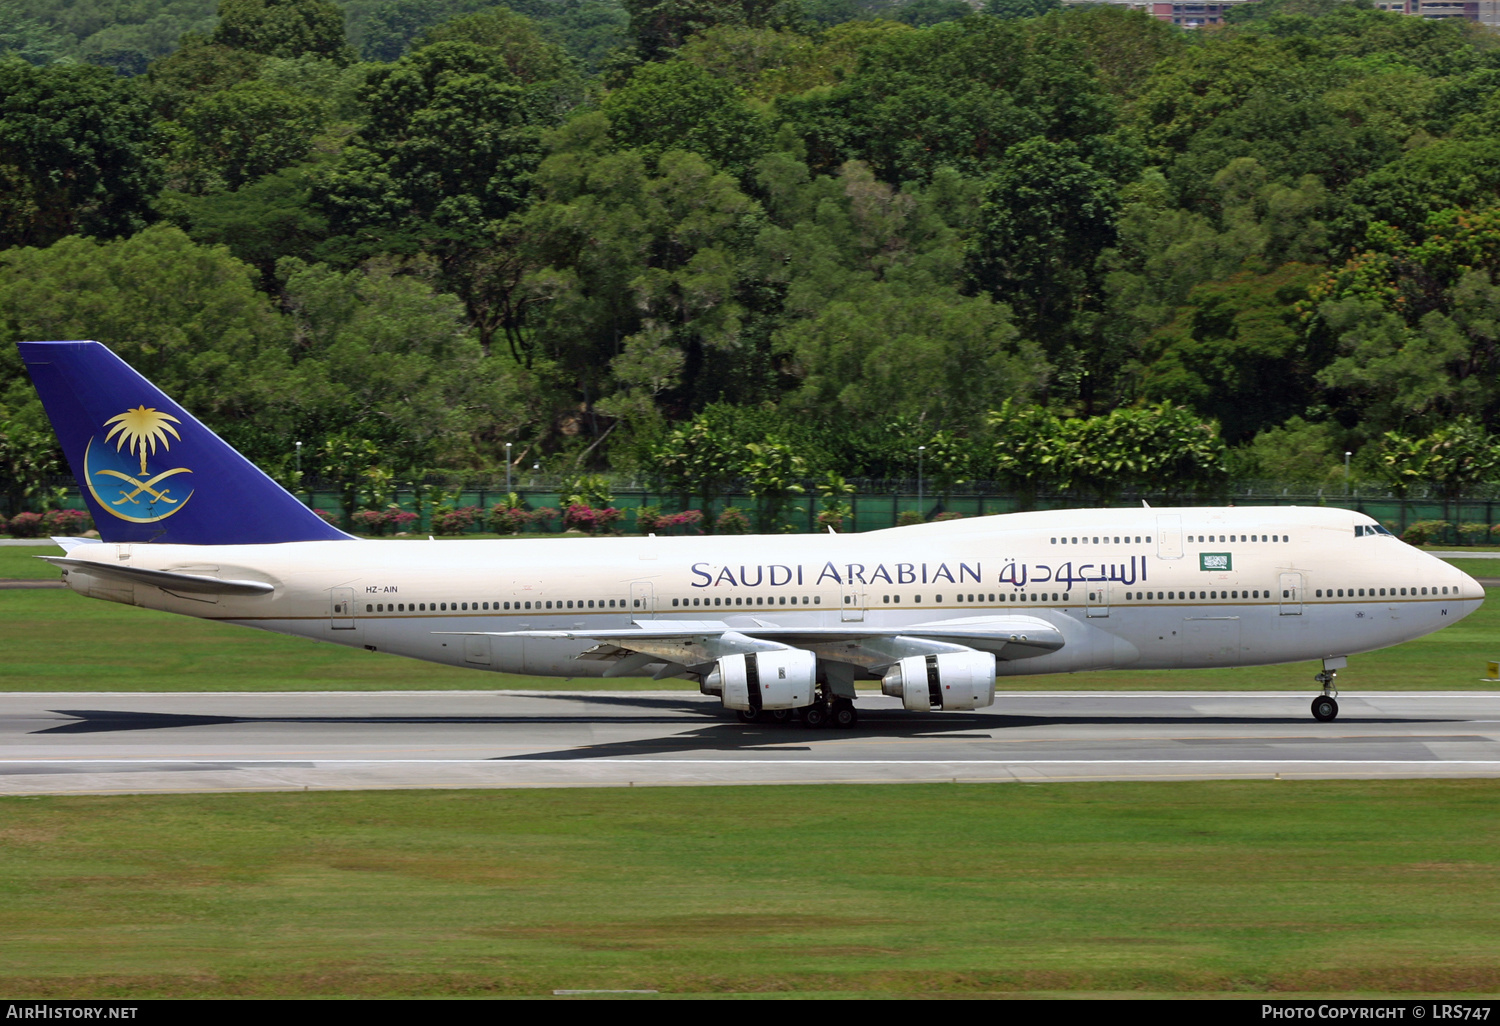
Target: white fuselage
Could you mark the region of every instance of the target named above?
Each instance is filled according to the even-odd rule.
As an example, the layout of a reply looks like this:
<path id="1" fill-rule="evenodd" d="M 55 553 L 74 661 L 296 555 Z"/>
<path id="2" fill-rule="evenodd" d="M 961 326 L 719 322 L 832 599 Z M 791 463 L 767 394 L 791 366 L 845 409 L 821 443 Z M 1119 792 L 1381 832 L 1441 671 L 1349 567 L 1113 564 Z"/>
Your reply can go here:
<path id="1" fill-rule="evenodd" d="M 517 631 L 623 629 L 640 620 L 720 621 L 736 626 L 913 628 L 995 616 L 1030 618 L 1055 627 L 1065 642 L 1059 650 L 996 664 L 1000 676 L 1100 669 L 1244 666 L 1346 656 L 1420 637 L 1466 616 L 1480 605 L 1484 591 L 1469 575 L 1386 534 L 1356 532 L 1375 521 L 1353 511 L 1321 508 L 1219 508 L 1069 510 L 1002 515 L 850 535 L 659 537 L 414 541 L 341 541 L 232 546 L 94 544 L 74 547 L 68 555 L 88 561 L 275 585 L 264 595 L 183 594 L 72 568 L 65 578 L 74 589 L 91 596 L 449 664 L 507 672 L 574 677 L 604 674 L 611 663 L 577 658 L 594 644 L 574 639 L 494 636 Z"/>

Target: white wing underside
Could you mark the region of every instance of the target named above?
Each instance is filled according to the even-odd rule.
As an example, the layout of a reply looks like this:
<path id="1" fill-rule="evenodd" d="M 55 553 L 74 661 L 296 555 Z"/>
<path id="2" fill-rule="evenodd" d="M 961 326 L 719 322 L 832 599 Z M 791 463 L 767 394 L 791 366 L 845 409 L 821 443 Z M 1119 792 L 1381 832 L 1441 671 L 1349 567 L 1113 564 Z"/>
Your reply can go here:
<path id="1" fill-rule="evenodd" d="M 505 632 L 446 632 L 505 638 L 596 642 L 575 658 L 615 663 L 604 676 L 626 676 L 653 664 L 663 664 L 657 678 L 704 670 L 724 656 L 791 648 L 809 650 L 825 661 L 848 664 L 876 674 L 904 657 L 979 650 L 992 653 L 1000 660 L 1009 661 L 1044 655 L 1064 647 L 1064 636 L 1054 625 L 1038 618 L 1019 616 L 970 618 L 887 628 L 851 624 L 837 627 L 786 627 L 755 620 L 732 624 L 722 621 L 636 620 L 633 628 L 593 630 L 532 630 Z"/>

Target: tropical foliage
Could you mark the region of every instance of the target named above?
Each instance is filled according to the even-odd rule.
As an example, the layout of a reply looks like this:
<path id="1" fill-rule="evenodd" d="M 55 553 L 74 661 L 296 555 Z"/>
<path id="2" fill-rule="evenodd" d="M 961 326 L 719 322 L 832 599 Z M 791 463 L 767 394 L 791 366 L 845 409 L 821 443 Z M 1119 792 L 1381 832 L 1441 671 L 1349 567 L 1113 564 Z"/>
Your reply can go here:
<path id="1" fill-rule="evenodd" d="M 430 474 L 539 468 L 575 483 L 551 517 L 584 530 L 612 530 L 607 473 L 627 474 L 709 514 L 733 490 L 754 501 L 724 527 L 844 522 L 846 492 L 818 488 L 828 476 L 927 480 L 935 497 L 974 481 L 998 481 L 1025 494 L 1062 489 L 1104 501 L 1135 487 L 1212 497 L 1236 475 L 1321 486 L 1342 475 L 1346 451 L 1355 479 L 1458 499 L 1500 475 L 1494 437 L 1500 410 L 1500 37 L 1474 25 L 1392 15 L 1361 0 L 1260 0 L 1217 31 L 1185 32 L 1116 6 L 1063 8 L 1051 0 L 991 0 L 981 11 L 947 0 L 515 0 L 0 0 L 0 330 L 9 338 L 99 338 L 285 482 L 316 475 L 342 481 L 344 522 Z M 0 348 L 0 474 L 12 516 L 37 501 L 62 464 L 13 349 Z M 520 498 L 486 512 L 446 506 L 437 521 L 517 531 L 539 522 Z M 655 513 L 666 530 L 707 527 Z"/>

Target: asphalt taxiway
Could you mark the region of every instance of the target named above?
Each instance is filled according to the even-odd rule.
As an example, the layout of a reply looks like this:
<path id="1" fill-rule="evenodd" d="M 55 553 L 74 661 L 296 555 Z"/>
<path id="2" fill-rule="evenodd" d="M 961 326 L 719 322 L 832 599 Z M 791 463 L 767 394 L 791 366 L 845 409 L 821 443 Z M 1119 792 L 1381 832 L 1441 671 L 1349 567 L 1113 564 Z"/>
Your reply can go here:
<path id="1" fill-rule="evenodd" d="M 0 694 L 0 794 L 20 794 L 398 788 L 620 786 L 975 781 L 1500 777 L 1500 691 L 1343 693 L 1339 720 L 1325 725 L 1310 718 L 1311 692 L 1003 692 L 989 710 L 918 715 L 881 696 L 862 697 L 857 728 L 809 730 L 795 723 L 741 725 L 713 699 L 682 691 L 626 692 L 21 693 Z"/>

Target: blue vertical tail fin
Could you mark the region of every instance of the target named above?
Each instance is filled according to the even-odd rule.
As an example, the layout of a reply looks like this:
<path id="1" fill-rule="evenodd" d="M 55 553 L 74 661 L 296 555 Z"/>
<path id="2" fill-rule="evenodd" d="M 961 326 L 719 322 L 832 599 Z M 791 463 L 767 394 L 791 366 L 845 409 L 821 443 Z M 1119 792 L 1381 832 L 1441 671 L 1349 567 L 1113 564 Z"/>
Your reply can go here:
<path id="1" fill-rule="evenodd" d="M 91 341 L 19 343 L 20 351 L 103 541 L 214 545 L 349 539 L 349 535 L 331 526 L 102 345 Z"/>

